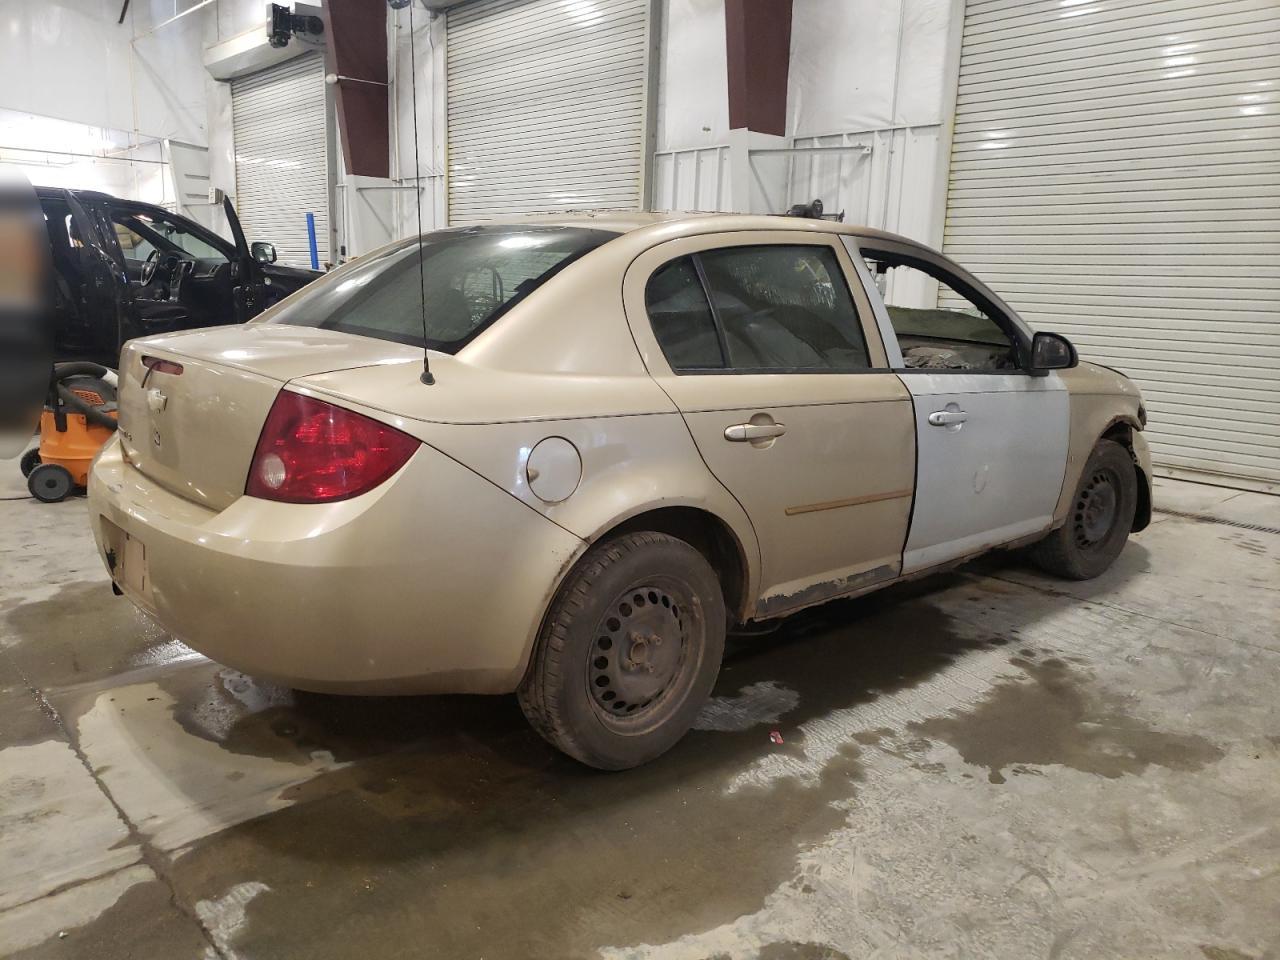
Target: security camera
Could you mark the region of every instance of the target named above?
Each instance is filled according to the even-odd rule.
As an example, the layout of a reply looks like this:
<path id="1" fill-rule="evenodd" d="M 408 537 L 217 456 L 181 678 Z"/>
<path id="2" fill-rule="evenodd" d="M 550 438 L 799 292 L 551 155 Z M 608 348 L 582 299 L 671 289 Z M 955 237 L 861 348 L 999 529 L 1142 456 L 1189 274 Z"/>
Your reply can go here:
<path id="1" fill-rule="evenodd" d="M 315 37 L 323 34 L 323 22 L 321 18 L 313 15 L 303 15 L 292 13 L 287 6 L 269 2 L 267 10 L 267 31 L 269 45 L 276 49 L 286 47 L 293 36 Z"/>

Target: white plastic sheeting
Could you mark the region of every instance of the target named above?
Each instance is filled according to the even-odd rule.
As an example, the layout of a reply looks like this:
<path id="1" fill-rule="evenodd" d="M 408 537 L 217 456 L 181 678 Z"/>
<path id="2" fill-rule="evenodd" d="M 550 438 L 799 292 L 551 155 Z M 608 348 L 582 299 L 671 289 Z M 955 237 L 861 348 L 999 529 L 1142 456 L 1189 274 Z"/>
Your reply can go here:
<path id="1" fill-rule="evenodd" d="M 945 109 L 947 42 L 951 19 L 951 0 L 794 0 L 788 103 L 787 132 L 793 136 L 809 136 L 941 123 Z"/>
<path id="2" fill-rule="evenodd" d="M 201 51 L 209 25 L 202 10 L 163 26 L 162 22 L 196 1 L 133 2 L 123 24 L 117 24 L 121 6 L 119 0 L 47 0 L 43 2 L 11 2 L 3 5 L 5 38 L 0 64 L 0 88 L 5 108 L 90 125 L 204 145 L 206 124 Z"/>
<path id="3" fill-rule="evenodd" d="M 953 88 L 960 0 L 794 0 L 786 138 L 728 131 L 723 0 L 669 0 L 662 49 L 663 62 L 658 121 L 659 139 L 654 164 L 654 205 L 656 209 L 782 212 L 794 204 L 821 198 L 831 212 L 845 211 L 847 220 L 877 226 L 930 242 L 940 241 L 946 146 L 944 132 Z"/>
<path id="4" fill-rule="evenodd" d="M 0 109 L 0 165 L 8 172 L 18 172 L 35 185 L 96 190 L 151 203 L 172 205 L 174 194 L 163 143 L 158 141 L 140 143 L 128 132 Z"/>
<path id="5" fill-rule="evenodd" d="M 446 200 L 444 192 L 445 120 L 443 112 L 445 77 L 446 16 L 437 16 L 433 19 L 419 6 L 414 12 L 414 34 L 411 52 L 408 9 L 392 12 L 392 51 L 393 181 L 384 192 L 394 219 L 396 237 L 410 236 L 417 232 L 417 213 L 415 196 L 413 84 L 415 77 L 412 66 L 416 64 L 418 163 L 416 176 L 420 177 L 422 230 L 427 231 L 444 225 Z"/>
<path id="6" fill-rule="evenodd" d="M 663 13 L 656 144 L 659 152 L 716 146 L 724 143 L 729 129 L 728 109 L 727 62 L 724 0 L 667 0 Z"/>

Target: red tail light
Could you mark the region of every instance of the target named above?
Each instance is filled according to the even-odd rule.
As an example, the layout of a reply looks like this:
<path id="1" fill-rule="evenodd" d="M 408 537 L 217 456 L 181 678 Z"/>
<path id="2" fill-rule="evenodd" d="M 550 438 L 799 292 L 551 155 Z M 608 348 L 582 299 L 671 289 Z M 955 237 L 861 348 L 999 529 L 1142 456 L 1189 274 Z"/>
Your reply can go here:
<path id="1" fill-rule="evenodd" d="M 248 496 L 291 503 L 320 503 L 348 499 L 377 487 L 402 467 L 421 444 L 417 439 L 378 421 L 346 409 L 296 393 L 280 391 L 265 421 L 251 465 L 245 491 Z"/>

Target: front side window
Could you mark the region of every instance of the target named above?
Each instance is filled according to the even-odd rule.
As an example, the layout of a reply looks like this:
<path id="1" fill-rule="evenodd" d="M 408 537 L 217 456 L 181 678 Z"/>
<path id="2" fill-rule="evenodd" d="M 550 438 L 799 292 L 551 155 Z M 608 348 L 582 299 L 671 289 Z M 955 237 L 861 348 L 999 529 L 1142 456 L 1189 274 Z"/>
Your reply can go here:
<path id="1" fill-rule="evenodd" d="M 425 297 L 426 346 L 453 354 L 514 305 L 571 262 L 617 235 L 609 231 L 564 227 L 477 227 L 436 231 L 421 238 L 412 238 L 351 262 L 310 285 L 260 322 L 316 327 L 419 346 L 424 346 L 423 302 Z"/>
<path id="2" fill-rule="evenodd" d="M 1012 369 L 1018 366 L 1015 343 L 994 318 L 994 310 L 981 305 L 972 297 L 959 289 L 938 270 L 925 271 L 924 266 L 894 255 L 864 251 L 864 257 L 881 294 L 907 368 L 942 369 L 984 371 Z"/>
<path id="3" fill-rule="evenodd" d="M 646 290 L 646 301 L 655 335 L 674 371 L 721 368 L 739 372 L 843 372 L 865 370 L 871 366 L 858 314 L 833 249 L 816 245 L 737 246 L 703 252 L 669 263 L 653 275 Z"/>
<path id="4" fill-rule="evenodd" d="M 145 262 L 156 248 L 148 241 L 138 233 L 129 227 L 119 222 L 114 222 L 113 226 L 124 257 L 132 266 L 138 266 Z"/>
<path id="5" fill-rule="evenodd" d="M 175 218 L 168 218 L 152 212 L 140 212 L 125 208 L 111 207 L 111 221 L 127 261 L 145 261 L 152 250 L 199 260 L 227 262 L 228 258 L 209 238 L 202 236 L 192 227 Z"/>

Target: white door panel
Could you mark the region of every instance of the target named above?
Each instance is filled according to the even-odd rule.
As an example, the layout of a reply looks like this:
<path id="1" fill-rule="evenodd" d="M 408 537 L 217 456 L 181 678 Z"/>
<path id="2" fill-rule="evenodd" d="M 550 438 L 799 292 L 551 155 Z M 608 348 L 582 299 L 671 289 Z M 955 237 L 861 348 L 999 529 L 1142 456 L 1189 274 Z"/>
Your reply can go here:
<path id="1" fill-rule="evenodd" d="M 970 374 L 906 371 L 898 374 L 913 396 L 918 444 L 918 467 L 915 507 L 902 563 L 905 574 L 1048 529 L 1064 478 L 1069 431 L 1069 397 L 1057 373 L 1035 378 L 1022 373 L 980 373 Z"/>

